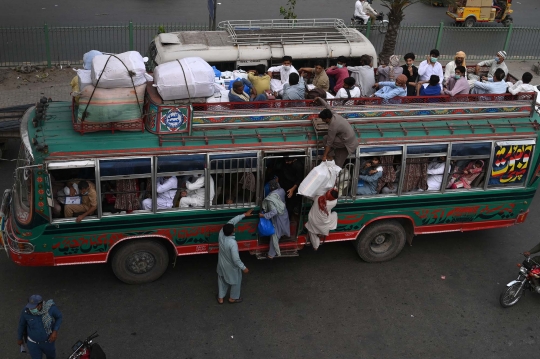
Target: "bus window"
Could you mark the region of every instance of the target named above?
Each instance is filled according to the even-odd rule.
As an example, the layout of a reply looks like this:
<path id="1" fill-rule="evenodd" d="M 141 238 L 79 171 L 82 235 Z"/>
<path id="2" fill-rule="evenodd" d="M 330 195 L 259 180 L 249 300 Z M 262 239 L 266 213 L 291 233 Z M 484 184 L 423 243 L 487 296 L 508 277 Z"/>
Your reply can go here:
<path id="1" fill-rule="evenodd" d="M 352 189 L 353 187 L 353 179 L 355 175 L 356 160 L 355 153 L 347 158 L 343 167 L 336 180 L 336 187 L 339 195 L 338 200 L 352 199 L 354 192 Z M 311 168 L 313 168 L 320 164 L 321 159 L 324 152 L 322 148 L 318 150 L 312 150 L 311 164 Z"/>
<path id="2" fill-rule="evenodd" d="M 483 189 L 491 155 L 492 142 L 480 142 L 478 143 L 452 143 L 450 163 L 451 168 L 447 183 L 446 188 L 450 190 L 471 189 Z"/>
<path id="3" fill-rule="evenodd" d="M 57 219 L 65 218 L 68 219 L 74 219 L 89 209 L 88 204 L 94 201 L 96 206 L 98 206 L 95 171 L 95 162 L 92 160 L 84 160 L 80 161 L 56 162 L 48 164 L 48 171 L 51 182 L 51 190 L 53 198 L 52 218 Z M 88 194 L 83 194 L 79 184 L 84 181 L 89 185 Z M 97 210 L 93 213 L 86 216 L 83 220 L 99 218 Z"/>
<path id="4" fill-rule="evenodd" d="M 402 146 L 385 146 L 383 147 L 363 147 L 359 149 L 359 154 L 360 160 L 358 170 L 358 176 L 356 184 L 356 196 L 365 196 L 381 194 L 390 195 L 398 193 L 399 189 L 399 183 L 401 174 L 402 160 Z"/>
<path id="5" fill-rule="evenodd" d="M 195 155 L 174 155 L 157 157 L 157 181 L 154 192 L 156 197 L 157 209 L 160 210 L 178 209 L 185 210 L 192 208 L 204 208 L 207 192 L 207 182 L 212 184 L 213 178 L 205 178 L 205 173 L 206 155 L 202 154 Z M 210 197 L 213 197 L 213 191 L 209 190 Z"/>
<path id="6" fill-rule="evenodd" d="M 448 144 L 432 144 L 428 145 L 421 145 L 407 146 L 407 156 L 406 160 L 403 184 L 403 192 L 408 192 L 441 191 L 443 180 L 447 167 L 446 160 L 448 149 Z"/>
<path id="7" fill-rule="evenodd" d="M 519 186 L 523 186 L 527 179 L 529 170 L 532 164 L 531 161 L 533 154 L 535 142 L 533 139 L 529 141 L 503 141 L 495 143 L 495 147 L 494 154 L 491 165 L 491 170 L 488 187 Z"/>
<path id="8" fill-rule="evenodd" d="M 101 206 L 102 216 L 107 216 L 119 214 L 127 214 L 150 211 L 152 207 L 151 192 L 152 159 L 148 157 L 147 158 L 99 160 L 101 195 Z"/>
<path id="9" fill-rule="evenodd" d="M 210 155 L 210 164 L 209 168 L 214 184 L 214 191 L 215 195 L 211 203 L 211 207 L 222 208 L 250 207 L 255 205 L 256 199 L 257 169 L 258 158 L 256 153 L 233 153 L 227 154 Z"/>

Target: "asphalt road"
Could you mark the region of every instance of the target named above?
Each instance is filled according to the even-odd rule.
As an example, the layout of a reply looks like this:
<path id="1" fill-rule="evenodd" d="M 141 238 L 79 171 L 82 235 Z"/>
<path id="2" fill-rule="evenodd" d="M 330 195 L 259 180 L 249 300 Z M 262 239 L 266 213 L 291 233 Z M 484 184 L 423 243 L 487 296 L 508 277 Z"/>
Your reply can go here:
<path id="1" fill-rule="evenodd" d="M 57 26 L 68 25 L 105 25 L 125 23 L 131 20 L 137 23 L 208 23 L 207 1 L 203 0 L 194 1 L 180 0 L 118 0 L 114 1 L 106 0 L 81 1 L 63 0 L 26 0 L 22 2 L 13 1 L 5 2 L 0 13 L 0 26 L 39 26 L 45 23 Z M 272 0 L 268 1 L 254 0 L 216 0 L 221 3 L 217 9 L 218 21 L 233 19 L 265 19 L 280 18 L 279 7 L 286 4 L 286 0 Z M 296 12 L 299 18 L 317 18 L 324 17 L 350 19 L 353 13 L 355 0 L 335 0 L 331 1 L 315 0 L 297 0 Z M 407 8 L 404 23 L 422 25 L 437 25 L 442 21 L 448 24 L 452 23 L 451 19 L 445 15 L 446 8 L 434 7 L 424 4 L 416 4 Z M 513 17 L 515 26 L 538 26 L 539 2 L 535 0 L 514 1 L 512 5 L 515 11 Z M 376 10 L 387 12 L 380 4 L 380 0 L 375 0 L 373 6 Z"/>
<path id="2" fill-rule="evenodd" d="M 369 264 L 361 261 L 349 242 L 323 245 L 318 253 L 303 249 L 299 257 L 260 261 L 245 252 L 240 256 L 252 273 L 245 275 L 242 290 L 244 304 L 216 304 L 216 255 L 183 257 L 159 280 L 148 285 L 130 286 L 117 281 L 108 265 L 94 265 L 51 268 L 18 267 L 0 253 L 0 359 L 20 358 L 16 342 L 16 330 L 19 313 L 29 295 L 36 293 L 55 300 L 65 317 L 57 342 L 58 358 L 66 358 L 73 343 L 96 330 L 102 335 L 97 340 L 110 358 L 389 358 L 491 358 L 536 357 L 540 340 L 538 314 L 540 296 L 528 294 L 513 308 L 503 309 L 499 306 L 498 297 L 505 284 L 517 275 L 515 263 L 521 260 L 518 253 L 533 246 L 538 240 L 540 202 L 536 196 L 526 224 L 505 229 L 420 236 L 395 259 L 384 264 Z M 13 162 L 1 161 L 0 166 L 0 190 L 11 185 Z M 16 153 L 16 144 L 12 141 L 6 158 L 13 158 Z"/>

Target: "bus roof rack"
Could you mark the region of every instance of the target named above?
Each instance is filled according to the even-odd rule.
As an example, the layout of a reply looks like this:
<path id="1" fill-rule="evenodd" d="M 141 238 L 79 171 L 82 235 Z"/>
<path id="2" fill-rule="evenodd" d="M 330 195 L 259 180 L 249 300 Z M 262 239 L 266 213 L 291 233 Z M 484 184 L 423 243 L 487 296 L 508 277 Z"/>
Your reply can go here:
<path id="1" fill-rule="evenodd" d="M 218 24 L 218 28 L 227 32 L 230 40 L 233 44 L 240 45 L 254 45 L 272 43 L 290 44 L 297 43 L 309 44 L 310 43 L 330 43 L 359 42 L 363 40 L 356 30 L 348 28 L 342 19 L 326 18 L 319 19 L 279 19 L 257 20 L 233 20 L 223 21 Z"/>

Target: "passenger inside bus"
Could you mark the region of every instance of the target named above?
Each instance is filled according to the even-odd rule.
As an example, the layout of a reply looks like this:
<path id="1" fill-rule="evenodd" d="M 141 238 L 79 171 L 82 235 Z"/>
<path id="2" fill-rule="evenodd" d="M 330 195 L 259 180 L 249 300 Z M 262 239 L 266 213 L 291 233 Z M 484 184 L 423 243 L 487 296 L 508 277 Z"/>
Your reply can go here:
<path id="1" fill-rule="evenodd" d="M 86 180 L 93 184 L 95 171 L 94 168 L 69 168 L 67 169 L 59 169 L 48 171 L 51 179 L 51 187 L 53 195 L 53 201 L 52 214 L 53 218 L 60 218 L 65 217 L 65 208 L 66 204 L 82 204 L 82 194 L 79 185 L 79 181 Z"/>
<path id="2" fill-rule="evenodd" d="M 447 188 L 457 189 L 460 188 L 464 188 L 469 189 L 473 187 L 473 182 L 483 171 L 484 161 L 480 160 L 473 160 L 466 165 L 466 167 L 457 170 L 452 176 Z"/>
<path id="3" fill-rule="evenodd" d="M 378 182 L 377 189 L 377 193 L 385 194 L 389 194 L 396 193 L 398 189 L 399 185 L 399 176 L 401 164 L 401 156 L 387 155 L 385 156 L 381 156 L 380 159 L 381 165 L 383 170 L 382 175 Z"/>
<path id="4" fill-rule="evenodd" d="M 428 191 L 440 191 L 445 171 L 446 163 L 446 157 L 442 156 L 432 160 L 428 165 L 427 172 L 428 177 L 427 178 Z"/>
<path id="5" fill-rule="evenodd" d="M 383 168 L 380 164 L 380 160 L 379 157 L 373 157 L 362 163 L 360 167 L 359 174 L 359 178 L 357 186 L 356 195 L 373 195 L 378 193 L 377 190 L 378 182 L 381 177 L 383 173 Z"/>
<path id="6" fill-rule="evenodd" d="M 80 222 L 86 217 L 94 214 L 97 209 L 98 202 L 96 189 L 94 183 L 82 180 L 84 181 L 79 181 L 78 186 L 81 196 L 82 194 L 81 204 L 65 204 L 64 208 L 64 212 L 65 218 L 70 218 L 77 215 L 76 222 Z M 73 184 L 69 184 L 70 190 L 74 188 Z"/>
<path id="7" fill-rule="evenodd" d="M 195 207 L 203 207 L 205 204 L 206 192 L 204 187 L 205 185 L 205 176 L 201 174 L 197 174 L 192 180 L 192 182 L 188 181 L 185 182 L 185 186 L 186 190 L 181 192 L 181 198 L 179 204 L 180 208 Z M 210 202 L 212 202 L 215 194 L 214 180 L 210 175 Z"/>
<path id="8" fill-rule="evenodd" d="M 174 199 L 177 189 L 177 179 L 174 175 L 169 177 L 158 177 L 156 190 L 157 196 L 157 209 L 165 209 L 172 208 Z M 142 204 L 144 210 L 152 210 L 152 198 L 145 198 Z"/>

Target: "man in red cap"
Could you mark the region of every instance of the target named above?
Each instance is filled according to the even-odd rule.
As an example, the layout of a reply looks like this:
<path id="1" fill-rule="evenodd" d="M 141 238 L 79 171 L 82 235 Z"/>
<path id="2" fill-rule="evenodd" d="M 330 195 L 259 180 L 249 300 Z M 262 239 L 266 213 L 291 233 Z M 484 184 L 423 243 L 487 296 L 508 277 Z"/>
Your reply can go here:
<path id="1" fill-rule="evenodd" d="M 56 359 L 56 354 L 55 343 L 57 336 L 57 332 L 62 322 L 62 314 L 52 300 L 44 301 L 40 295 L 32 295 L 29 299 L 27 304 L 23 310 L 20 317 L 18 329 L 18 340 L 17 342 L 19 346 L 23 344 L 23 337 L 26 337 L 28 350 L 32 359 L 42 359 L 43 354 L 48 359 Z"/>

